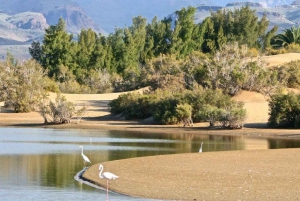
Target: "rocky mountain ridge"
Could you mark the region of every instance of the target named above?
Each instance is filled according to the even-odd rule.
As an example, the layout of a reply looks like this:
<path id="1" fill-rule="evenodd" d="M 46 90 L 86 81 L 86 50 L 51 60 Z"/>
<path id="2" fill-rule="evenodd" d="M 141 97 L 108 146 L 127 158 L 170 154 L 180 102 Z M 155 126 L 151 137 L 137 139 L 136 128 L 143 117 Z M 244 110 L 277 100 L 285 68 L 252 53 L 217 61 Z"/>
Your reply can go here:
<path id="1" fill-rule="evenodd" d="M 266 14 L 269 21 L 270 21 L 270 25 L 269 26 L 270 28 L 276 25 L 279 26 L 279 32 L 285 29 L 289 28 L 293 26 L 297 26 L 296 27 L 300 25 L 300 0 L 292 2 L 293 3 L 289 5 L 284 5 L 273 7 L 266 7 L 262 4 L 260 3 L 246 2 L 240 2 L 228 3 L 225 7 L 219 6 L 213 6 L 201 5 L 197 6 L 197 11 L 195 17 L 195 22 L 198 23 L 202 22 L 206 17 L 210 16 L 210 12 L 212 11 L 216 12 L 218 10 L 223 9 L 227 9 L 231 10 L 239 8 L 245 6 L 250 6 L 251 9 L 255 10 L 258 17 L 260 18 L 265 14 Z"/>
<path id="2" fill-rule="evenodd" d="M 294 1 L 287 5 L 283 5 L 272 7 L 266 7 L 263 3 L 247 2 L 234 2 L 223 5 L 196 4 L 202 0 L 166 0 L 162 2 L 159 0 L 122 0 L 121 2 L 109 0 L 62 0 L 3 0 L 0 5 L 0 58 L 4 56 L 8 50 L 14 52 L 14 47 L 21 51 L 22 47 L 16 47 L 20 45 L 26 47 L 23 54 L 28 56 L 28 47 L 33 40 L 37 40 L 42 41 L 44 33 L 44 29 L 57 23 L 61 16 L 66 22 L 68 32 L 77 34 L 82 29 L 90 28 L 99 33 L 106 34 L 110 32 L 101 29 L 102 25 L 121 28 L 128 26 L 133 17 L 138 16 L 133 14 L 141 10 L 140 16 L 146 17 L 149 23 L 152 19 L 152 16 L 157 16 L 160 18 L 166 17 L 177 9 L 191 5 L 196 7 L 197 11 L 195 15 L 195 23 L 199 23 L 209 16 L 211 11 L 216 11 L 222 9 L 234 9 L 248 5 L 253 9 L 255 9 L 258 17 L 261 17 L 266 12 L 271 27 L 275 25 L 279 26 L 280 30 L 300 25 L 300 1 Z M 161 16 L 164 10 L 164 6 L 173 9 L 173 10 L 164 16 Z M 116 26 L 117 22 L 123 22 L 125 26 Z M 213 1 L 206 0 L 208 3 Z M 224 2 L 219 0 L 217 3 Z"/>

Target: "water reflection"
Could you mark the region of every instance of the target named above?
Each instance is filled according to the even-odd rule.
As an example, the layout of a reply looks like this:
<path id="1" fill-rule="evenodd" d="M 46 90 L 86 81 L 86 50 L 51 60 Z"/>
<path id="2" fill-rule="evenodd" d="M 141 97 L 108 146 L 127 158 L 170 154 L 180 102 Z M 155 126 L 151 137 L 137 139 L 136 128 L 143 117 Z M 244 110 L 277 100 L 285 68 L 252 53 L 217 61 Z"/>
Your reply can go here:
<path id="1" fill-rule="evenodd" d="M 104 200 L 106 195 L 103 191 L 82 184 L 73 179 L 77 172 L 83 169 L 83 162 L 81 156 L 81 149 L 79 145 L 84 146 L 84 153 L 91 160 L 92 164 L 108 161 L 127 158 L 155 155 L 198 152 L 201 142 L 204 142 L 203 147 L 203 152 L 254 149 L 283 148 L 289 148 L 300 147 L 300 140 L 285 140 L 261 139 L 249 138 L 241 136 L 216 136 L 205 134 L 147 134 L 136 132 L 104 131 L 98 130 L 61 130 L 34 128 L 0 128 L 0 192 L 1 200 L 69 200 L 96 199 Z M 126 197 L 118 195 L 111 195 L 110 200 L 138 200 L 140 199 Z"/>
<path id="2" fill-rule="evenodd" d="M 278 140 L 280 139 L 269 139 L 268 141 L 270 150 L 271 149 L 288 148 L 299 148 L 300 146 L 300 141 L 298 140 L 282 139 Z"/>

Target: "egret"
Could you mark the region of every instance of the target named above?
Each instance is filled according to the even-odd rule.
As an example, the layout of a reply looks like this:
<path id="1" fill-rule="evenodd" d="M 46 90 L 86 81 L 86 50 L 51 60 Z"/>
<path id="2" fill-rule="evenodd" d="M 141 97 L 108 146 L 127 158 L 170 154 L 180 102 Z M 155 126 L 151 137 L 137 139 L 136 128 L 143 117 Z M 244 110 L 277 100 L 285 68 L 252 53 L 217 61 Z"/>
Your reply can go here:
<path id="1" fill-rule="evenodd" d="M 91 163 L 91 162 L 87 156 L 83 154 L 83 146 L 78 146 L 81 147 L 82 151 L 81 149 L 81 155 L 84 161 L 84 166 L 86 162 Z"/>
<path id="2" fill-rule="evenodd" d="M 199 150 L 199 153 L 202 153 L 202 148 L 203 142 L 201 142 L 201 146 Z"/>
<path id="3" fill-rule="evenodd" d="M 112 179 L 116 180 L 115 179 L 119 177 L 113 174 L 114 173 L 106 172 L 102 173 L 103 169 L 103 165 L 101 163 L 99 166 L 100 173 L 99 174 L 100 179 L 101 178 L 105 178 L 107 181 L 107 190 L 106 188 L 107 194 L 107 201 L 108 199 L 108 180 Z"/>

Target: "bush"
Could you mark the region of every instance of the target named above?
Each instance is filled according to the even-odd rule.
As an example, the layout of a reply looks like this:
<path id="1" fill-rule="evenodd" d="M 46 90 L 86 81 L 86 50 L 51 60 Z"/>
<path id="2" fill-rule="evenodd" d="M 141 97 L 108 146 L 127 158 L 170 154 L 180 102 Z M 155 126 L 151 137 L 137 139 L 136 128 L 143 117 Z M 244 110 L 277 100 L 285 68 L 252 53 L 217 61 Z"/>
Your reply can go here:
<path id="1" fill-rule="evenodd" d="M 72 118 L 76 113 L 79 117 L 80 116 L 84 114 L 86 110 L 86 107 L 84 106 L 76 110 L 75 106 L 72 102 L 68 101 L 67 101 L 65 97 L 60 95 L 61 94 L 57 94 L 57 96 L 55 100 L 55 102 L 51 101 L 49 101 L 45 96 L 40 104 L 40 108 L 39 111 L 40 115 L 44 118 L 44 122 L 45 124 L 50 123 L 54 123 L 58 124 L 63 123 L 70 123 Z"/>
<path id="2" fill-rule="evenodd" d="M 296 43 L 293 43 L 289 44 L 289 45 L 285 47 L 286 52 L 289 53 L 300 53 L 300 45 Z"/>
<path id="3" fill-rule="evenodd" d="M 74 94 L 83 93 L 90 93 L 91 91 L 89 87 L 85 85 L 81 85 L 75 80 L 70 80 L 66 81 L 62 83 L 58 83 L 58 85 L 60 89 L 61 92 L 66 93 Z"/>
<path id="4" fill-rule="evenodd" d="M 176 117 L 176 107 L 178 103 L 179 105 L 179 100 L 173 97 L 170 97 L 162 99 L 156 103 L 153 109 L 153 119 L 159 123 L 163 124 L 167 124 L 167 125 L 171 124 L 175 124 L 179 123 L 180 120 Z"/>
<path id="5" fill-rule="evenodd" d="M 280 82 L 285 84 L 287 87 L 294 88 L 300 88 L 300 62 L 298 59 L 297 61 L 293 61 L 289 62 L 278 68 L 278 70 L 280 78 Z"/>
<path id="6" fill-rule="evenodd" d="M 134 93 L 130 93 L 121 95 L 110 103 L 111 108 L 111 112 L 116 114 L 123 113 L 127 119 L 132 118 L 146 118 L 152 116 L 155 121 L 161 124 L 177 124 L 181 122 L 193 122 L 192 119 L 196 122 L 209 122 L 213 125 L 221 125 L 227 128 L 242 128 L 246 116 L 246 112 L 243 108 L 243 104 L 241 102 L 237 102 L 230 99 L 230 96 L 222 94 L 221 90 L 204 90 L 200 87 L 198 90 L 192 91 L 186 90 L 179 93 L 172 93 L 168 91 L 160 90 L 144 95 Z"/>
<path id="7" fill-rule="evenodd" d="M 289 93 L 287 94 L 278 94 L 272 95 L 270 100 L 269 103 L 270 112 L 269 114 L 270 116 L 268 121 L 268 125 L 272 127 L 294 127 L 299 128 L 300 106 L 300 95 L 297 95 L 293 93 Z"/>
<path id="8" fill-rule="evenodd" d="M 194 68 L 194 79 L 201 85 L 206 88 L 215 89 L 213 90 L 220 89 L 225 93 L 233 96 L 239 93 L 242 89 L 245 90 L 260 91 L 258 90 L 264 87 L 265 82 L 264 81 L 268 75 L 266 67 L 266 64 L 258 54 L 257 50 L 253 49 L 249 51 L 246 45 L 239 46 L 237 42 L 232 44 L 227 44 L 225 45 L 210 58 L 206 58 L 200 55 L 195 54 L 191 55 L 189 60 L 186 62 L 188 66 L 193 67 L 193 65 L 198 63 L 197 68 Z M 200 59 L 196 59 L 197 56 Z"/>
<path id="9" fill-rule="evenodd" d="M 0 100 L 5 101 L 5 106 L 14 108 L 15 112 L 27 112 L 34 111 L 38 105 L 42 97 L 46 92 L 49 83 L 44 80 L 46 74 L 41 66 L 34 60 L 30 60 L 20 63 L 15 62 L 13 58 L 8 57 L 8 61 L 0 63 Z"/>
<path id="10" fill-rule="evenodd" d="M 151 116 L 152 114 L 152 107 L 153 101 L 151 96 L 149 95 L 142 95 L 139 93 L 131 92 L 133 93 L 128 93 L 120 95 L 117 99 L 113 100 L 109 103 L 110 109 L 112 114 L 118 114 L 122 113 L 125 117 L 127 119 L 138 119 L 147 118 Z"/>
<path id="11" fill-rule="evenodd" d="M 205 105 L 202 110 L 199 110 L 197 114 L 196 113 L 197 118 L 203 120 L 201 121 L 209 122 L 211 127 L 218 126 L 219 126 L 223 128 L 242 128 L 246 117 L 246 111 L 247 110 L 243 109 L 243 105 L 241 102 L 232 101 L 228 102 L 229 106 L 227 107 L 220 108 L 215 106 L 209 105 Z"/>

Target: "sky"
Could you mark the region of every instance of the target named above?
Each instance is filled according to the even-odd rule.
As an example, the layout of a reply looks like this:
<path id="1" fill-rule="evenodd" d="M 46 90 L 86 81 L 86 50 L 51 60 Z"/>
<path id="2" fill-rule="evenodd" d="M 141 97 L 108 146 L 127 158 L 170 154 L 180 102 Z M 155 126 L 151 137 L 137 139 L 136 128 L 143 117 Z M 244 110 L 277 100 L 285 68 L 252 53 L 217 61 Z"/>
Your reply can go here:
<path id="1" fill-rule="evenodd" d="M 201 0 L 199 1 L 204 3 L 202 4 L 211 5 L 220 5 L 224 6 L 228 3 L 237 2 L 258 2 L 267 7 L 272 7 L 280 5 L 289 5 L 295 1 L 296 0 Z"/>

